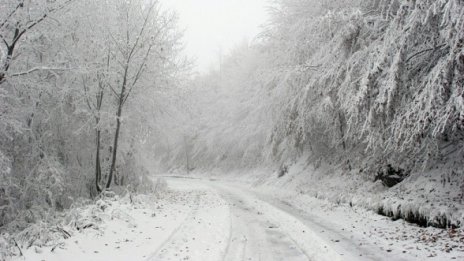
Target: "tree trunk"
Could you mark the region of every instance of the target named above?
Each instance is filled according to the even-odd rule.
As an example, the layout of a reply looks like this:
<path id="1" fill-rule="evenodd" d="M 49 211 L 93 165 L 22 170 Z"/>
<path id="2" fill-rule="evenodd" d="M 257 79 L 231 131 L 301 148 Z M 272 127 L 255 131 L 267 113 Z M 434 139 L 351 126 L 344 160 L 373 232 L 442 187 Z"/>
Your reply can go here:
<path id="1" fill-rule="evenodd" d="M 97 129 L 96 134 L 96 157 L 95 176 L 96 188 L 98 193 L 102 193 L 102 189 L 100 185 L 101 179 L 101 162 L 100 158 L 101 136 L 101 130 L 99 129 Z M 98 121 L 97 124 L 98 126 Z"/>
<path id="2" fill-rule="evenodd" d="M 97 129 L 96 136 L 97 141 L 96 166 L 95 172 L 96 176 L 96 186 L 98 193 L 102 193 L 101 181 L 102 177 L 100 153 L 101 141 L 101 130 L 99 124 L 100 126 L 101 114 L 101 109 L 103 104 L 105 85 L 104 81 L 100 78 L 99 79 L 99 92 L 97 96 L 97 105 L 96 110 L 97 108 L 96 125 Z M 109 72 L 110 64 L 110 48 L 108 48 L 107 65 L 106 63 L 107 69 L 107 73 Z"/>
<path id="3" fill-rule="evenodd" d="M 184 142 L 185 152 L 186 162 L 186 166 L 187 174 L 191 173 L 190 172 L 190 163 L 188 150 L 188 146 L 187 141 L 185 135 L 184 138 Z"/>
<path id="4" fill-rule="evenodd" d="M 116 165 L 117 153 L 119 138 L 120 133 L 121 123 L 122 110 L 124 105 L 125 99 L 127 99 L 126 95 L 127 77 L 129 68 L 126 66 L 124 74 L 123 81 L 121 88 L 121 91 L 119 96 L 117 116 L 116 123 L 117 123 L 116 127 L 116 131 L 113 144 L 112 160 L 108 180 L 106 186 L 107 189 L 110 188 L 115 170 Z"/>
<path id="5" fill-rule="evenodd" d="M 342 147 L 345 154 L 346 157 L 347 146 L 346 145 L 344 130 L 345 120 L 344 115 L 340 112 L 338 113 L 339 125 L 340 135 Z M 349 159 L 347 159 L 348 170 L 349 168 L 350 172 L 352 169 L 351 164 Z"/>
<path id="6" fill-rule="evenodd" d="M 10 63 L 11 63 L 14 52 L 14 50 L 16 42 L 14 42 L 11 46 L 7 46 L 7 56 L 5 61 L 3 65 L 1 66 L 3 67 L 1 72 L 0 73 L 0 84 L 1 84 L 6 81 L 6 75 L 10 67 Z M 17 37 L 16 34 L 15 37 Z"/>
<path id="7" fill-rule="evenodd" d="M 120 118 L 122 114 L 122 99 L 120 99 L 120 103 L 118 107 L 117 118 L 116 132 L 115 135 L 113 145 L 112 159 L 110 171 L 108 179 L 106 186 L 107 189 L 110 188 L 115 170 L 116 162 L 118 145 L 120 132 L 121 124 L 121 120 Z"/>
<path id="8" fill-rule="evenodd" d="M 117 186 L 121 185 L 120 184 L 119 181 L 120 177 L 118 171 L 115 170 L 114 174 L 113 175 L 114 184 Z"/>
<path id="9" fill-rule="evenodd" d="M 101 143 L 101 131 L 100 127 L 101 115 L 100 116 L 101 108 L 103 103 L 104 95 L 104 90 L 102 82 L 100 82 L 99 85 L 100 90 L 98 95 L 97 96 L 97 113 L 95 117 L 96 125 L 96 148 L 95 169 L 95 183 L 98 194 L 102 192 L 101 181 L 102 177 L 101 164 L 101 157 L 100 153 Z"/>

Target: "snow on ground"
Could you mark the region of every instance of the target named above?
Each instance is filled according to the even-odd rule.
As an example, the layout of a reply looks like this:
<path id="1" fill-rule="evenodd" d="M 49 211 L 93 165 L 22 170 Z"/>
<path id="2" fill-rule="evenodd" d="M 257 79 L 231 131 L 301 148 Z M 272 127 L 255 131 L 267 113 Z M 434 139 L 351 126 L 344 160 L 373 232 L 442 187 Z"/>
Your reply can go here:
<path id="1" fill-rule="evenodd" d="M 145 260 L 209 260 L 213 261 L 222 259 L 223 251 L 227 246 L 227 242 L 230 232 L 230 215 L 227 203 L 216 193 L 204 187 L 186 182 L 172 188 L 177 192 L 181 192 L 187 194 L 193 194 L 194 200 L 188 203 L 192 208 L 187 217 L 172 231 L 167 239 L 163 240 L 163 243 L 157 246 L 153 253 Z M 176 213 L 172 213 L 170 216 L 175 217 Z"/>
<path id="2" fill-rule="evenodd" d="M 167 177 L 169 189 L 159 197 L 141 196 L 119 198 L 108 198 L 99 201 L 93 206 L 88 206 L 77 210 L 81 217 L 89 217 L 88 220 L 100 220 L 98 224 L 84 229 L 86 222 L 66 224 L 62 228 L 71 234 L 71 238 L 43 247 L 23 248 L 24 256 L 13 260 L 192 260 L 230 261 L 243 260 L 283 260 L 287 261 L 318 260 L 464 260 L 464 244 L 462 230 L 446 230 L 434 228 L 421 228 L 400 220 L 394 221 L 360 207 L 318 199 L 299 190 L 290 190 L 283 184 L 279 187 L 270 184 L 252 187 L 249 183 L 200 178 Z M 72 229 L 79 226 L 80 230 Z"/>
<path id="3" fill-rule="evenodd" d="M 464 244 L 462 230 L 447 230 L 435 228 L 422 228 L 401 220 L 393 221 L 389 218 L 381 216 L 371 211 L 358 207 L 350 207 L 349 205 L 332 203 L 326 200 L 320 200 L 307 195 L 282 191 L 276 192 L 275 188 L 269 188 L 260 190 L 260 195 L 265 198 L 269 195 L 279 195 L 274 200 L 274 204 L 295 215 L 307 221 L 306 225 L 311 229 L 316 232 L 324 239 L 334 243 L 340 247 L 341 253 L 354 247 L 363 255 L 367 255 L 372 260 L 422 260 L 426 259 L 441 260 L 464 259 Z"/>
<path id="4" fill-rule="evenodd" d="M 280 189 L 274 186 L 262 186 L 258 188 L 248 189 L 243 184 L 241 190 L 250 193 L 260 200 L 269 204 L 300 220 L 307 228 L 335 251 L 343 256 L 342 260 L 422 260 L 426 259 L 433 260 L 464 260 L 464 235 L 462 230 L 447 230 L 435 228 L 422 228 L 401 220 L 393 221 L 389 218 L 384 217 L 360 207 L 351 207 L 346 204 L 339 204 L 324 200 L 317 199 L 300 191 L 292 191 Z"/>
<path id="5" fill-rule="evenodd" d="M 305 225 L 328 242 L 336 243 L 333 247 L 341 247 L 340 253 L 349 252 L 354 248 L 359 249 L 359 254 L 366 255 L 373 260 L 421 260 L 425 259 L 436 260 L 464 260 L 464 229 L 453 229 L 423 228 L 400 219 L 395 221 L 389 218 L 376 214 L 374 206 L 381 203 L 385 204 L 405 201 L 410 202 L 409 208 L 424 209 L 435 205 L 454 210 L 450 213 L 462 213 L 464 208 L 460 207 L 460 202 L 450 198 L 456 195 L 456 188 L 449 184 L 438 186 L 431 192 L 423 187 L 432 187 L 434 183 L 428 179 L 428 174 L 423 178 L 412 178 L 399 187 L 388 190 L 379 184 L 374 184 L 369 188 L 360 188 L 354 189 L 354 182 L 362 182 L 360 178 L 352 182 L 349 175 L 340 176 L 328 174 L 328 178 L 320 177 L 309 177 L 301 172 L 290 173 L 283 178 L 269 177 L 269 171 L 261 170 L 254 173 L 230 173 L 225 176 L 218 172 L 192 174 L 200 179 L 207 177 L 212 180 L 221 180 L 220 183 L 232 184 L 236 187 L 253 192 L 255 196 L 305 221 Z M 352 203 L 354 198 L 365 204 Z M 437 212 L 438 208 L 428 213 Z"/>
<path id="6" fill-rule="evenodd" d="M 464 173 L 462 169 L 455 170 L 445 168 L 419 173 L 413 173 L 401 183 L 391 188 L 386 188 L 378 181 L 366 180 L 365 176 L 356 171 L 348 172 L 334 166 L 323 166 L 316 168 L 311 165 L 306 165 L 304 159 L 290 168 L 288 174 L 281 178 L 276 175 L 269 177 L 268 173 L 256 173 L 254 183 L 258 185 L 284 187 L 321 199 L 326 199 L 332 202 L 356 205 L 370 210 L 377 211 L 381 208 L 392 216 L 402 217 L 410 215 L 419 215 L 427 219 L 428 224 L 439 225 L 447 220 L 450 224 L 459 225 L 464 224 L 464 188 L 459 184 L 463 184 Z"/>
<path id="7" fill-rule="evenodd" d="M 64 226 L 65 230 L 72 231 L 72 236 L 65 240 L 42 248 L 34 247 L 24 250 L 24 256 L 15 258 L 12 260 L 45 260 L 49 261 L 76 260 L 110 260 L 114 261 L 145 260 L 220 260 L 229 234 L 229 214 L 227 205 L 223 200 L 211 191 L 198 188 L 179 188 L 167 191 L 161 198 L 147 197 L 139 197 L 135 198 L 138 202 L 132 204 L 128 198 L 122 199 L 106 200 L 97 202 L 98 213 L 91 212 L 102 221 L 98 226 L 93 226 L 80 231 L 73 230 L 70 226 Z M 89 206 L 80 210 L 85 212 L 94 207 Z"/>

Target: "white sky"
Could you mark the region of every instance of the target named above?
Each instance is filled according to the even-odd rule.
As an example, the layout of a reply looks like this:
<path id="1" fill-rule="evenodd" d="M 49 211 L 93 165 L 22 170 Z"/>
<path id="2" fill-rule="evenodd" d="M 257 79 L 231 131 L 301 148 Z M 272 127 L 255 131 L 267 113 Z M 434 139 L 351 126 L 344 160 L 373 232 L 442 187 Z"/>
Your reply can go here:
<path id="1" fill-rule="evenodd" d="M 197 62 L 197 70 L 200 72 L 205 72 L 218 66 L 220 53 L 227 54 L 230 49 L 245 40 L 250 41 L 260 32 L 260 26 L 267 20 L 266 7 L 268 0 L 160 0 L 163 6 L 177 11 L 180 17 L 180 26 L 186 30 L 185 34 L 186 50 L 189 56 L 196 58 Z"/>

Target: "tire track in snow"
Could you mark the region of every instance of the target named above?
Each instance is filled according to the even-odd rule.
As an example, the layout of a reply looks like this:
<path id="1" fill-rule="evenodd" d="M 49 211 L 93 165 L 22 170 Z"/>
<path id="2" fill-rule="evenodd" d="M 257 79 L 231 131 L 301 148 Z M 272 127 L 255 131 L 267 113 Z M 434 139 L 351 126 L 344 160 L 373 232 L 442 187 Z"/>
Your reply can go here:
<path id="1" fill-rule="evenodd" d="M 233 232 L 232 223 L 232 219 L 230 219 L 229 222 L 229 230 L 230 232 L 228 236 L 226 249 L 225 250 L 222 256 L 222 260 L 225 260 L 227 253 L 229 252 L 230 246 L 232 242 L 232 230 Z"/>
<path id="2" fill-rule="evenodd" d="M 230 185 L 226 186 L 219 184 L 210 183 L 212 186 L 221 188 L 232 193 L 254 201 L 256 207 L 264 212 L 269 212 L 277 223 L 281 222 L 286 227 L 284 230 L 288 237 L 293 240 L 295 244 L 299 245 L 301 250 L 311 259 L 318 260 L 353 260 L 357 261 L 366 260 L 389 260 L 389 257 L 383 255 L 383 251 L 379 251 L 375 246 L 366 241 L 360 244 L 342 231 L 336 231 L 331 227 L 319 222 L 314 218 L 310 212 L 304 211 L 298 207 L 280 199 L 251 192 Z M 400 256 L 395 256 L 394 260 L 406 260 L 408 259 Z M 305 233 L 299 234 L 303 228 Z M 323 235 L 317 232 L 323 230 Z M 299 226 L 292 226 L 292 222 Z"/>
<path id="3" fill-rule="evenodd" d="M 357 243 L 353 243 L 353 239 L 349 238 L 349 236 L 335 230 L 331 227 L 316 221 L 314 217 L 310 213 L 303 210 L 284 200 L 267 198 L 257 195 L 257 198 L 279 210 L 290 214 L 304 224 L 310 229 L 317 229 L 325 231 L 325 237 L 337 238 L 339 247 L 337 251 L 341 253 L 345 253 L 351 257 L 344 257 L 348 260 L 388 260 L 380 251 L 371 249 L 372 245 L 369 246 L 368 242 Z M 358 253 L 362 253 L 362 256 L 353 256 L 345 250 L 347 250 Z M 395 257 L 394 261 L 404 261 L 408 259 L 400 257 Z"/>
<path id="4" fill-rule="evenodd" d="M 240 195 L 224 189 L 218 189 L 222 197 L 229 203 L 231 210 L 231 229 L 230 240 L 223 258 L 224 261 L 262 260 L 306 261 L 311 259 L 303 248 L 292 238 L 290 234 L 280 228 L 275 222 L 271 222 L 269 217 L 255 208 L 254 204 Z"/>
<path id="5" fill-rule="evenodd" d="M 360 260 L 359 256 L 355 257 L 348 253 L 338 252 L 331 243 L 323 239 L 298 217 L 293 212 L 284 210 L 264 200 L 253 194 L 230 185 L 200 180 L 188 180 L 177 179 L 169 181 L 177 186 L 185 188 L 189 191 L 194 191 L 193 188 L 203 191 L 205 196 L 198 202 L 199 219 L 210 221 L 210 226 L 193 222 L 185 222 L 170 239 L 162 245 L 169 248 L 169 253 L 160 254 L 161 248 L 148 260 L 183 260 L 179 257 L 184 255 L 185 260 L 197 260 L 201 261 L 208 260 L 240 261 L 247 260 L 306 261 L 310 260 L 325 261 Z M 227 201 L 229 219 L 226 225 L 224 217 L 220 211 L 224 211 L 223 207 L 217 207 L 219 201 Z M 191 247 L 192 243 L 188 238 L 197 235 L 204 240 L 200 242 L 196 241 L 196 247 L 188 248 L 191 252 L 181 252 L 186 250 L 185 246 Z M 226 235 L 217 233 L 217 229 L 230 230 L 230 234 Z M 219 251 L 221 255 L 214 255 L 214 251 Z M 222 218 L 211 217 L 212 213 Z M 224 244 L 219 244 L 219 236 Z"/>
<path id="6" fill-rule="evenodd" d="M 166 240 L 161 244 L 159 246 L 146 260 L 147 261 L 152 261 L 156 260 L 154 258 L 158 255 L 160 251 L 164 249 L 173 239 L 185 225 L 188 221 L 189 219 L 193 218 L 198 211 L 199 210 L 200 194 L 199 194 L 195 196 L 194 205 L 194 207 L 179 225 L 179 226 L 174 229 L 170 234 Z"/>
<path id="7" fill-rule="evenodd" d="M 187 187 L 187 193 L 198 193 L 195 203 L 195 208 L 176 229 L 147 260 L 194 260 L 205 261 L 209 260 L 214 261 L 221 260 L 223 252 L 227 245 L 230 224 L 229 205 L 213 190 L 206 186 L 184 186 L 183 190 Z"/>

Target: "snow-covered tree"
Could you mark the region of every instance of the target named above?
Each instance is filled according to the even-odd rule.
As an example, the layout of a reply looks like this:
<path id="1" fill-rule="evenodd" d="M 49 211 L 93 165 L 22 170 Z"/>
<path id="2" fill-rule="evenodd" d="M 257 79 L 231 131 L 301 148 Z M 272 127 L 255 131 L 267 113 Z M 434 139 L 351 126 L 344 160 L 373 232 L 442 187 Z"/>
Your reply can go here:
<path id="1" fill-rule="evenodd" d="M 197 125 L 195 135 L 191 138 L 196 165 L 235 165 L 245 159 L 250 160 L 252 166 L 280 164 L 308 154 L 311 160 L 322 159 L 329 162 L 340 162 L 347 168 L 377 167 L 390 164 L 396 167 L 411 169 L 462 154 L 462 59 L 463 1 L 449 0 L 432 1 L 426 0 L 319 1 L 305 0 L 277 0 L 270 7 L 271 19 L 255 43 L 248 48 L 254 52 L 233 51 L 223 64 L 221 72 L 214 72 L 198 81 L 198 97 L 203 105 L 196 119 L 201 119 L 202 125 Z M 251 60 L 245 57 L 253 52 Z"/>
<path id="2" fill-rule="evenodd" d="M 176 27 L 176 15 L 161 9 L 157 1 L 45 1 L 2 1 L 0 10 L 1 64 L 0 105 L 0 196 L 9 200 L 0 202 L 0 216 L 2 225 L 16 219 L 22 225 L 44 217 L 44 213 L 50 209 L 59 210 L 70 206 L 75 198 L 93 196 L 111 183 L 110 177 L 114 177 L 118 184 L 136 187 L 147 172 L 142 168 L 146 163 L 138 158 L 158 141 L 151 138 L 160 106 L 173 107 L 168 99 L 175 99 L 178 80 L 186 76 L 187 69 L 181 56 L 180 34 Z M 31 217 L 23 221 L 25 211 L 31 208 Z M 116 157 L 117 147 L 121 147 L 120 156 Z"/>

